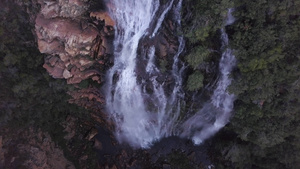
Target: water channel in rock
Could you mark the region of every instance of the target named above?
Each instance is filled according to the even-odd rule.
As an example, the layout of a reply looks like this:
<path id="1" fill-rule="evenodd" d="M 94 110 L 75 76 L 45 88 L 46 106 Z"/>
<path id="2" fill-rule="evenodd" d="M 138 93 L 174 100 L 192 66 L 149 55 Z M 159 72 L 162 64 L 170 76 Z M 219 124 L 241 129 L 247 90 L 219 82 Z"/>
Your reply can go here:
<path id="1" fill-rule="evenodd" d="M 181 108 L 185 106 L 185 95 L 183 88 L 183 81 L 184 71 L 186 67 L 179 57 L 182 53 L 185 47 L 185 42 L 183 37 L 179 35 L 176 37 L 178 46 L 173 58 L 172 68 L 168 75 L 174 82 L 170 91 L 166 91 L 165 82 L 157 80 L 162 73 L 156 62 L 156 49 L 154 45 L 150 46 L 140 45 L 141 39 L 153 39 L 158 36 L 164 20 L 168 13 L 172 14 L 173 21 L 176 27 L 180 28 L 181 24 L 180 9 L 181 11 L 182 0 L 179 1 L 173 0 L 161 5 L 159 0 L 110 0 L 109 11 L 112 18 L 116 21 L 114 45 L 115 49 L 114 54 L 114 66 L 107 72 L 106 87 L 106 105 L 107 111 L 115 124 L 115 136 L 120 143 L 125 142 L 136 148 L 149 148 L 154 142 L 166 137 L 175 136 L 192 139 L 195 144 L 199 144 L 214 134 L 226 124 L 228 123 L 233 107 L 234 95 L 230 94 L 226 91 L 231 82 L 229 75 L 234 66 L 236 61 L 231 49 L 227 48 L 228 44 L 228 38 L 224 29 L 221 30 L 222 50 L 222 55 L 219 65 L 219 76 L 213 93 L 210 99 L 205 102 L 197 112 L 190 116 L 185 118 L 181 117 Z M 141 59 L 146 60 L 146 64 L 142 67 L 144 74 L 141 79 L 138 79 L 137 69 Z M 230 24 L 234 21 L 230 9 L 225 24 Z M 152 91 L 147 91 L 147 86 L 151 86 Z"/>

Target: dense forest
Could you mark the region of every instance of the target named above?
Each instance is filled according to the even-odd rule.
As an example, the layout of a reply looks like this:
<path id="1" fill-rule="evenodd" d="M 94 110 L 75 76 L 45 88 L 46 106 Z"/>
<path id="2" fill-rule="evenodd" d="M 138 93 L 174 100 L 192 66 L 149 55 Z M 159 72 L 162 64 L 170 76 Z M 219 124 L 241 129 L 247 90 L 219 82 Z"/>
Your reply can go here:
<path id="1" fill-rule="evenodd" d="M 200 73 L 209 78 L 208 73 L 203 69 L 204 65 L 214 61 L 217 55 L 214 51 L 218 49 L 214 43 L 218 37 L 220 28 L 224 25 L 223 19 L 226 15 L 226 9 L 234 8 L 233 16 L 237 19 L 232 25 L 226 26 L 226 30 L 229 35 L 230 47 L 235 50 L 235 55 L 238 61 L 236 68 L 232 74 L 233 82 L 229 90 L 237 96 L 234 113 L 230 123 L 217 135 L 214 150 L 218 152 L 220 157 L 216 157 L 216 168 L 300 168 L 300 105 L 299 101 L 300 79 L 300 73 L 299 69 L 300 63 L 300 12 L 300 1 L 292 0 L 273 1 L 269 0 L 246 1 L 236 0 L 230 1 L 226 0 L 200 1 L 190 1 L 186 3 L 184 12 L 186 19 L 184 30 L 189 42 L 190 53 L 185 59 L 195 73 L 189 76 L 193 77 Z M 198 88 L 191 82 L 192 86 L 188 89 Z M 209 81 L 204 78 L 203 83 Z M 200 90 L 203 84 L 198 86 Z"/>
<path id="2" fill-rule="evenodd" d="M 181 33 L 185 36 L 187 43 L 186 54 L 183 58 L 188 65 L 188 75 L 186 85 L 187 91 L 200 91 L 213 80 L 220 54 L 220 29 L 224 27 L 224 21 L 229 7 L 234 9 L 233 15 L 236 19 L 233 24 L 224 28 L 229 35 L 230 47 L 235 50 L 235 55 L 238 61 L 236 67 L 231 75 L 233 80 L 229 90 L 237 96 L 234 111 L 230 123 L 209 141 L 212 142 L 211 152 L 212 160 L 216 168 L 239 168 L 243 169 L 252 168 L 284 168 L 295 169 L 300 167 L 300 56 L 300 0 L 255 0 L 251 1 L 233 0 L 185 0 L 183 4 L 182 17 L 183 29 Z M 76 89 L 71 85 L 67 85 L 65 81 L 51 78 L 43 67 L 44 57 L 37 49 L 35 39 L 32 33 L 33 27 L 28 15 L 23 9 L 8 10 L 14 6 L 11 4 L 0 11 L 0 64 L 0 128 L 7 129 L 11 132 L 30 127 L 49 132 L 57 144 L 63 147 L 67 144 L 63 138 L 64 134 L 62 123 L 70 114 L 78 118 L 89 120 L 88 111 L 68 103 L 69 96 L 65 93 Z M 8 135 L 7 130 L 0 130 L 0 135 Z M 79 158 L 74 155 L 70 159 Z M 29 5 L 26 9 L 32 9 Z"/>
<path id="3" fill-rule="evenodd" d="M 92 146 L 84 139 L 80 139 L 76 136 L 71 145 L 75 145 L 79 146 L 85 143 L 88 148 L 85 148 L 84 152 L 73 152 L 68 149 L 68 142 L 64 138 L 66 134 L 63 125 L 69 115 L 75 118 L 77 123 L 90 120 L 89 112 L 79 106 L 67 103 L 71 97 L 65 93 L 76 89 L 73 85 L 67 85 L 66 81 L 52 78 L 43 67 L 44 59 L 44 55 L 39 52 L 34 36 L 32 32 L 34 29 L 33 25 L 30 21 L 30 17 L 27 12 L 29 11 L 33 12 L 37 9 L 27 2 L 23 8 L 15 4 L 15 1 L 0 3 L 1 8 L 0 15 L 0 88 L 0 136 L 7 140 L 11 140 L 7 145 L 3 142 L 7 149 L 15 149 L 16 145 L 29 141 L 22 138 L 21 133 L 25 132 L 29 129 L 33 129 L 34 134 L 40 130 L 49 134 L 56 145 L 60 146 L 64 150 L 67 157 L 76 165 L 78 165 L 78 156 L 91 150 Z M 19 150 L 15 150 L 7 153 L 19 156 L 25 160 L 30 156 L 25 152 L 14 152 Z M 0 167 L 17 168 L 24 168 L 23 163 L 1 166 L 4 159 L 0 158 Z M 89 129 L 83 127 L 78 128 L 74 128 L 79 136 L 86 133 Z M 88 161 L 87 166 L 93 166 L 95 162 Z M 88 155 L 95 154 L 95 151 Z M 97 161 L 95 157 L 94 161 Z"/>

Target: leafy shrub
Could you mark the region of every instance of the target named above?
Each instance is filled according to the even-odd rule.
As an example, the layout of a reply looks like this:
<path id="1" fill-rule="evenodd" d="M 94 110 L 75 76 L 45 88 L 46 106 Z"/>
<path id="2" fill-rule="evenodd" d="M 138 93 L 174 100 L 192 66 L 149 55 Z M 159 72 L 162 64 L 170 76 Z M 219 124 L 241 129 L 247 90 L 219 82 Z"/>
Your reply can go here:
<path id="1" fill-rule="evenodd" d="M 196 72 L 192 74 L 188 77 L 187 86 L 187 90 L 191 91 L 195 91 L 201 89 L 203 86 L 203 81 L 204 77 L 200 71 L 196 71 Z"/>
<path id="2" fill-rule="evenodd" d="M 210 55 L 210 51 L 206 48 L 202 46 L 200 46 L 195 48 L 194 48 L 189 55 L 186 56 L 186 59 L 189 65 L 191 65 L 195 70 L 199 65 L 200 64 L 204 62 L 202 61 L 205 61 Z"/>

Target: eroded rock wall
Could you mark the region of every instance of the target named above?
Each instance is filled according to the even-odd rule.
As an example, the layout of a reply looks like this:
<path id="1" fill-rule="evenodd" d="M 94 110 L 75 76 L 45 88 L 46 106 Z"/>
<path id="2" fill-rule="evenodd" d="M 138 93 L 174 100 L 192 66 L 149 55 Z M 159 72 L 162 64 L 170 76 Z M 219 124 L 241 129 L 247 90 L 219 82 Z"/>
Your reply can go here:
<path id="1" fill-rule="evenodd" d="M 38 47 L 41 53 L 45 53 L 47 56 L 43 67 L 46 69 L 53 78 L 65 78 L 69 84 L 76 84 L 86 79 L 91 78 L 101 84 L 101 73 L 99 69 L 105 64 L 104 60 L 112 54 L 113 50 L 112 42 L 113 40 L 113 21 L 105 11 L 89 12 L 89 4 L 84 0 L 59 0 L 55 1 L 45 0 L 38 0 L 37 2 L 41 7 L 40 11 L 37 15 L 35 21 L 35 32 L 37 37 Z"/>

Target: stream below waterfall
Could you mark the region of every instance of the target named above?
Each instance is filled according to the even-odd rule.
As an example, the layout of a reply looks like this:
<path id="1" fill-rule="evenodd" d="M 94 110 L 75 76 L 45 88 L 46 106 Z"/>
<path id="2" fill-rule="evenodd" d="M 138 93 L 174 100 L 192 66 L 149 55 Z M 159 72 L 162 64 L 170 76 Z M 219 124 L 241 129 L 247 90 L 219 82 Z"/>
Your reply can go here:
<path id="1" fill-rule="evenodd" d="M 171 0 L 161 5 L 159 0 L 110 0 L 111 7 L 109 10 L 111 17 L 116 21 L 114 45 L 114 65 L 107 71 L 105 88 L 106 94 L 106 108 L 109 115 L 115 124 L 115 136 L 120 143 L 124 142 L 136 148 L 149 148 L 154 142 L 166 137 L 177 136 L 184 138 L 192 139 L 195 145 L 200 143 L 211 136 L 228 123 L 233 107 L 234 95 L 227 93 L 226 89 L 230 85 L 231 81 L 229 75 L 234 66 L 236 61 L 231 49 L 227 48 L 228 44 L 228 38 L 224 29 L 221 30 L 222 50 L 222 55 L 219 65 L 219 76 L 213 93 L 210 99 L 205 102 L 197 112 L 192 115 L 182 118 L 181 111 L 185 104 L 185 95 L 183 88 L 183 83 L 184 71 L 186 67 L 179 57 L 183 52 L 185 45 L 184 37 L 176 35 L 178 46 L 173 57 L 172 69 L 168 71 L 168 77 L 174 81 L 171 92 L 166 91 L 166 81 L 157 79 L 163 73 L 155 61 L 157 58 L 155 45 L 150 46 L 140 45 L 144 38 L 150 41 L 158 37 L 164 20 L 168 14 L 172 14 L 173 24 L 180 29 L 181 21 L 180 13 L 182 1 Z M 230 9 L 225 24 L 226 25 L 233 23 L 234 19 L 231 14 Z M 142 79 L 138 79 L 137 66 L 143 73 Z M 141 60 L 146 62 L 145 66 L 140 66 Z M 147 86 L 151 86 L 152 92 L 147 90 Z"/>

